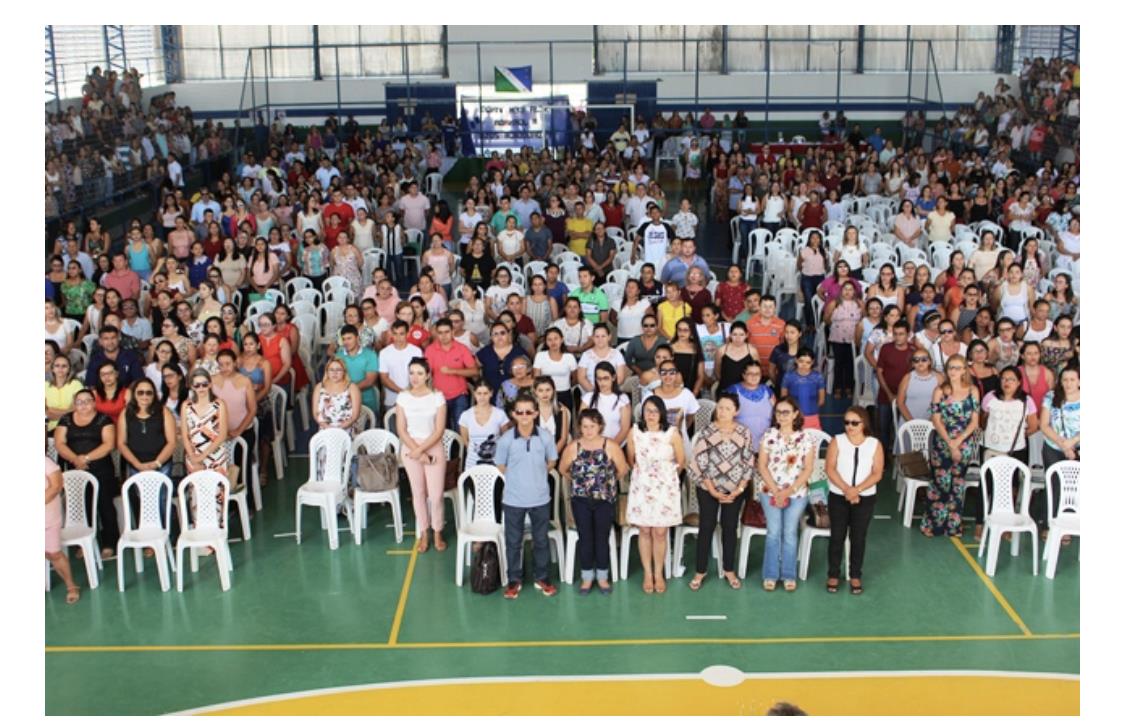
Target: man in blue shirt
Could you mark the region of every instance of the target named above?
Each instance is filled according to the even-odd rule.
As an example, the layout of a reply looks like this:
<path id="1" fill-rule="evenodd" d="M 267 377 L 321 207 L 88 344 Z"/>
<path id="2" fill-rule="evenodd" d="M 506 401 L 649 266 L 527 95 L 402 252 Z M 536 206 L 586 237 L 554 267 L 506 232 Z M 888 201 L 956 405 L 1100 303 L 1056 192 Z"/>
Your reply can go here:
<path id="1" fill-rule="evenodd" d="M 546 596 L 554 596 L 558 589 L 548 580 L 549 555 L 550 487 L 547 470 L 555 468 L 558 455 L 553 435 L 538 426 L 539 407 L 534 397 L 521 393 L 515 400 L 513 410 L 516 426 L 503 434 L 496 445 L 495 464 L 505 478 L 502 500 L 508 584 L 503 596 L 508 599 L 516 599 L 522 587 L 522 557 L 525 518 L 530 518 L 532 535 L 534 586 Z"/>
<path id="2" fill-rule="evenodd" d="M 199 200 L 194 203 L 191 209 L 190 221 L 197 225 L 203 222 L 204 218 L 204 212 L 208 209 L 212 211 L 215 219 L 221 218 L 222 209 L 219 203 L 213 199 L 207 186 L 205 186 L 201 188 Z"/>
<path id="3" fill-rule="evenodd" d="M 682 288 L 686 283 L 687 274 L 691 267 L 700 267 L 708 281 L 713 275 L 706 260 L 696 254 L 696 244 L 694 240 L 687 239 L 681 241 L 681 256 L 668 261 L 664 266 L 661 273 L 662 282 L 674 282 Z"/>
<path id="4" fill-rule="evenodd" d="M 98 382 L 99 370 L 103 364 L 109 362 L 116 366 L 119 377 L 119 386 L 128 387 L 135 381 L 144 377 L 144 361 L 135 350 L 127 350 L 120 347 L 120 332 L 117 327 L 106 325 L 100 329 L 98 341 L 101 350 L 95 350 L 87 364 L 85 380 L 86 387 L 92 387 Z"/>
<path id="5" fill-rule="evenodd" d="M 519 189 L 519 198 L 512 205 L 512 209 L 518 217 L 519 227 L 525 230 L 531 226 L 531 217 L 532 213 L 541 213 L 540 203 L 531 197 L 531 188 L 525 184 Z"/>
<path id="6" fill-rule="evenodd" d="M 867 139 L 868 145 L 876 152 L 881 152 L 886 144 L 881 132 L 881 127 L 876 127 L 874 131 Z"/>
<path id="7" fill-rule="evenodd" d="M 567 285 L 559 280 L 560 269 L 558 265 L 552 262 L 546 267 L 546 274 L 547 294 L 555 300 L 560 311 L 561 312 L 569 295 L 569 289 Z"/>

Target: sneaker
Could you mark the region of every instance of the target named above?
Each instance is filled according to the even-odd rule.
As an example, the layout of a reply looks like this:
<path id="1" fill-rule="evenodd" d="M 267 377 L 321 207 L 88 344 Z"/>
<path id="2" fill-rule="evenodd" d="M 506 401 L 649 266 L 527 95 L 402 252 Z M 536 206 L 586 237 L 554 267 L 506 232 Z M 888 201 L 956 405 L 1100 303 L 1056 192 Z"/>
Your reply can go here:
<path id="1" fill-rule="evenodd" d="M 557 592 L 557 588 L 547 580 L 538 580 L 534 582 L 534 586 L 537 590 L 541 591 L 543 595 L 549 597 L 554 596 Z"/>
<path id="2" fill-rule="evenodd" d="M 504 597 L 507 599 L 515 599 L 517 598 L 522 587 L 521 581 L 510 581 L 504 592 Z"/>

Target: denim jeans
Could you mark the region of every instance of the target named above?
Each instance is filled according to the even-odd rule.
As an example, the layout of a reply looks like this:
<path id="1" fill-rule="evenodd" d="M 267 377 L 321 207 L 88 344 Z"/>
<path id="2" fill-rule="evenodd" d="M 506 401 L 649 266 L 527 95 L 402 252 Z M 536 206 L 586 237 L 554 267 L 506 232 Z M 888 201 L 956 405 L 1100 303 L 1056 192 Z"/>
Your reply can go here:
<path id="1" fill-rule="evenodd" d="M 800 519 L 807 505 L 807 497 L 790 498 L 787 507 L 783 509 L 777 508 L 770 503 L 770 495 L 763 492 L 759 497 L 767 522 L 767 532 L 762 574 L 763 580 L 797 580 L 797 557 Z"/>
<path id="2" fill-rule="evenodd" d="M 578 557 L 582 581 L 589 582 L 596 577 L 600 580 L 608 580 L 610 565 L 610 549 L 608 540 L 613 524 L 616 508 L 613 502 L 575 496 L 571 500 L 578 536 Z"/>
<path id="3" fill-rule="evenodd" d="M 806 326 L 817 327 L 820 323 L 814 319 L 813 313 L 812 300 L 815 297 L 817 288 L 825 280 L 825 275 L 806 275 L 802 274 L 800 277 L 800 285 L 804 301 L 804 321 Z"/>
<path id="4" fill-rule="evenodd" d="M 446 428 L 455 432 L 459 430 L 459 420 L 462 414 L 470 408 L 470 398 L 468 394 L 463 394 L 452 399 L 447 400 L 447 417 Z"/>
<path id="5" fill-rule="evenodd" d="M 547 580 L 550 556 L 548 533 L 550 514 L 550 502 L 536 507 L 524 508 L 503 505 L 504 530 L 507 564 L 507 573 L 509 582 L 523 582 L 523 565 L 522 561 L 525 518 L 530 515 L 533 553 L 533 576 L 536 581 Z"/>

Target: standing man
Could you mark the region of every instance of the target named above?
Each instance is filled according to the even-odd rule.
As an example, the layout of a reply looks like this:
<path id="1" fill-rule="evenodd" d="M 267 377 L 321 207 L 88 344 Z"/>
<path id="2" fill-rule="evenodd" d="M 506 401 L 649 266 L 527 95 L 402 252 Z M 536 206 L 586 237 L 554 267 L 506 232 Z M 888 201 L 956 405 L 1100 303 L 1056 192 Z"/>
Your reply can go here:
<path id="1" fill-rule="evenodd" d="M 892 345 L 882 345 L 876 364 L 876 371 L 879 387 L 877 402 L 879 437 L 888 456 L 893 452 L 897 426 L 892 416 L 891 402 L 897 399 L 898 389 L 902 380 L 912 367 L 912 358 L 915 348 L 910 341 L 910 327 L 906 320 L 900 320 L 894 324 L 892 331 Z"/>
<path id="2" fill-rule="evenodd" d="M 407 341 L 409 326 L 405 321 L 395 320 L 391 327 L 391 344 L 384 347 L 379 357 L 379 376 L 385 392 L 385 405 L 388 410 L 394 406 L 399 392 L 409 387 L 409 362 L 415 358 L 424 357 L 422 350 Z"/>
<path id="3" fill-rule="evenodd" d="M 708 280 L 714 276 L 706 260 L 696 254 L 696 244 L 694 239 L 683 239 L 681 243 L 681 256 L 668 261 L 661 272 L 661 278 L 663 282 L 672 281 L 683 287 L 686 283 L 686 277 L 689 270 L 693 267 L 700 267 Z"/>
<path id="4" fill-rule="evenodd" d="M 531 187 L 525 184 L 519 188 L 519 198 L 512 205 L 512 209 L 518 216 L 520 228 L 526 230 L 532 225 L 532 214 L 542 212 L 539 202 L 531 197 Z"/>
<path id="5" fill-rule="evenodd" d="M 426 214 L 430 208 L 429 198 L 419 193 L 417 182 L 413 181 L 408 184 L 408 193 L 400 198 L 394 205 L 402 214 L 402 224 L 405 229 L 416 229 L 424 232 L 426 228 Z"/>
<path id="6" fill-rule="evenodd" d="M 647 194 L 647 188 L 645 184 L 641 183 L 636 185 L 636 194 L 631 197 L 625 204 L 625 215 L 629 227 L 633 227 L 641 225 L 644 221 L 649 209 L 649 206 L 655 204 L 655 199 Z"/>
<path id="7" fill-rule="evenodd" d="M 781 318 L 776 316 L 776 301 L 772 295 L 763 295 L 760 299 L 758 315 L 747 320 L 748 342 L 755 347 L 758 352 L 760 361 L 769 361 L 774 348 L 781 342 L 785 323 Z"/>
<path id="8" fill-rule="evenodd" d="M 113 363 L 117 368 L 120 386 L 127 387 L 144 376 L 144 361 L 135 350 L 124 350 L 120 344 L 120 331 L 116 326 L 104 325 L 99 332 L 98 341 L 100 348 L 94 351 L 89 360 L 86 370 L 85 382 L 87 387 L 93 388 L 98 380 L 98 371 L 105 362 Z"/>
<path id="9" fill-rule="evenodd" d="M 650 220 L 640 225 L 635 234 L 631 260 L 635 261 L 639 258 L 638 251 L 643 251 L 644 262 L 653 264 L 658 270 L 662 268 L 668 247 L 675 234 L 674 229 L 670 224 L 662 220 L 660 207 L 654 203 L 650 203 L 647 209 Z"/>
<path id="10" fill-rule="evenodd" d="M 542 216 L 537 210 L 530 214 L 530 225 L 523 234 L 529 256 L 531 261 L 538 261 L 549 262 L 553 239 L 552 234 L 544 225 Z"/>
<path id="11" fill-rule="evenodd" d="M 453 339 L 452 323 L 447 317 L 439 320 L 434 327 L 436 340 L 426 348 L 425 357 L 429 363 L 432 371 L 434 389 L 441 392 L 445 396 L 448 414 L 446 418 L 447 429 L 458 431 L 460 415 L 470 407 L 468 380 L 478 375 L 478 364 L 471 351 L 463 344 Z"/>
<path id="12" fill-rule="evenodd" d="M 534 398 L 522 393 L 515 399 L 513 413 L 516 423 L 515 427 L 505 432 L 498 441 L 495 459 L 496 466 L 505 477 L 502 503 L 503 507 L 508 583 L 504 593 L 506 599 L 516 599 L 522 589 L 523 567 L 522 556 L 525 518 L 530 517 L 532 534 L 534 586 L 548 597 L 557 594 L 557 588 L 548 580 L 550 500 L 548 471 L 556 466 L 558 455 L 553 435 L 538 426 L 539 407 Z"/>

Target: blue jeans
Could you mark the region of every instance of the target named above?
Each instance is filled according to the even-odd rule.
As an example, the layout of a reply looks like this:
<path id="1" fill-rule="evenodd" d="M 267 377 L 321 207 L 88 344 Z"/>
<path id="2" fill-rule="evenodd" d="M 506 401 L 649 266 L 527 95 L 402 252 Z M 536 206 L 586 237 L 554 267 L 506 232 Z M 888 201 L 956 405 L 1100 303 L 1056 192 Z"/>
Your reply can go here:
<path id="1" fill-rule="evenodd" d="M 758 220 L 744 220 L 739 218 L 738 226 L 739 230 L 740 238 L 744 243 L 743 249 L 747 250 L 747 255 L 749 251 L 748 244 L 752 231 L 758 227 Z"/>
<path id="2" fill-rule="evenodd" d="M 455 432 L 459 430 L 459 420 L 462 414 L 470 408 L 470 398 L 468 394 L 463 394 L 452 399 L 446 400 L 447 408 L 447 417 L 446 428 Z"/>
<path id="3" fill-rule="evenodd" d="M 816 291 L 818 287 L 825 279 L 825 275 L 808 275 L 800 274 L 800 285 L 804 301 L 804 321 L 807 326 L 817 327 L 820 323 L 814 319 L 812 303 L 812 299 L 816 296 Z"/>
<path id="4" fill-rule="evenodd" d="M 800 519 L 807 505 L 807 497 L 790 498 L 787 507 L 783 509 L 777 508 L 770 503 L 770 495 L 763 492 L 759 497 L 767 522 L 767 533 L 762 575 L 763 580 L 797 580 L 797 557 Z"/>
<path id="5" fill-rule="evenodd" d="M 503 505 L 505 542 L 507 562 L 507 573 L 509 582 L 522 582 L 523 578 L 522 556 L 523 552 L 524 520 L 530 514 L 533 552 L 533 575 L 535 581 L 547 580 L 550 556 L 548 533 L 550 514 L 550 502 L 536 507 L 524 508 Z"/>

